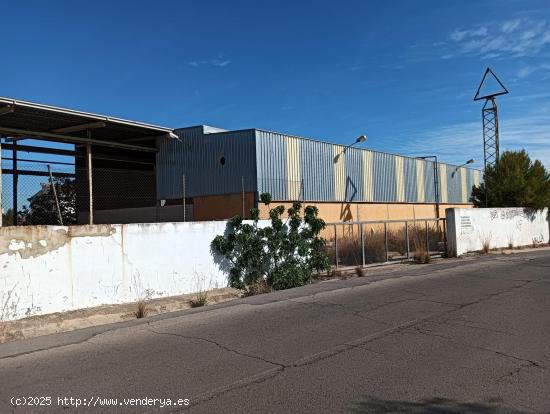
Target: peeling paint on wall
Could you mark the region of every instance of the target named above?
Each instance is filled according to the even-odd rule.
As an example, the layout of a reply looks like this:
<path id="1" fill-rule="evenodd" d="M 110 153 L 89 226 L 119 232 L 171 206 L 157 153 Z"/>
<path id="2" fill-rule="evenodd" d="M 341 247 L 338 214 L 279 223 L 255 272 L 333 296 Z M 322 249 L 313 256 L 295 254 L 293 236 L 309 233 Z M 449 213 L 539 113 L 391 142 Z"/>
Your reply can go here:
<path id="1" fill-rule="evenodd" d="M 125 303 L 142 299 L 191 293 L 197 290 L 197 278 L 208 280 L 211 287 L 227 287 L 227 269 L 220 269 L 221 261 L 211 253 L 210 244 L 214 237 L 226 231 L 226 221 L 211 222 L 159 223 L 141 224 L 78 226 L 65 227 L 59 226 L 7 227 L 0 229 L 0 306 L 5 319 L 11 320 L 34 315 L 66 311 L 107 304 Z"/>
<path id="2" fill-rule="evenodd" d="M 14 254 L 18 253 L 23 259 L 45 254 L 51 251 L 55 250 L 64 245 L 73 237 L 94 237 L 110 235 L 116 231 L 112 225 L 98 225 L 90 226 L 87 225 L 83 226 L 28 226 L 0 227 L 0 254 Z"/>

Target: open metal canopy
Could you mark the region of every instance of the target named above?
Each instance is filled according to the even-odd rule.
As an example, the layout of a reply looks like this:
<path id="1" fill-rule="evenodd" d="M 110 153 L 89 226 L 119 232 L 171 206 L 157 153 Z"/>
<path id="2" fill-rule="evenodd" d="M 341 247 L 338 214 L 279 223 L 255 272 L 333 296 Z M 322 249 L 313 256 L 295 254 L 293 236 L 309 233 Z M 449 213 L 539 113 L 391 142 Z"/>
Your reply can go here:
<path id="1" fill-rule="evenodd" d="M 29 137 L 52 141 L 67 142 L 75 144 L 88 144 L 140 151 L 155 152 L 155 142 L 157 138 L 176 138 L 173 129 L 101 115 L 62 108 L 8 98 L 0 97 L 0 136 L 15 137 Z"/>
<path id="2" fill-rule="evenodd" d="M 18 225 L 18 177 L 26 175 L 49 175 L 51 184 L 54 180 L 48 163 L 49 172 L 24 170 L 18 167 L 18 152 L 42 153 L 75 157 L 75 173 L 58 173 L 57 176 L 70 177 L 87 184 L 87 190 L 79 193 L 77 199 L 80 204 L 80 210 L 87 212 L 89 224 L 93 224 L 94 200 L 93 176 L 98 177 L 98 168 L 108 172 L 109 179 L 105 179 L 106 174 L 102 173 L 103 182 L 96 190 L 96 199 L 105 200 L 121 198 L 120 193 L 125 192 L 126 199 L 135 202 L 143 199 L 155 201 L 154 186 L 152 183 L 146 197 L 139 197 L 138 190 L 145 187 L 144 178 L 154 174 L 157 140 L 177 138 L 172 129 L 164 127 L 112 117 L 8 98 L 0 97 L 0 139 L 0 153 L 4 150 L 12 150 L 12 158 L 0 157 L 0 177 L 3 173 L 12 175 L 13 223 Z M 21 144 L 20 142 L 29 138 L 38 140 L 69 143 L 74 145 L 74 150 Z M 10 168 L 2 170 L 2 159 L 10 160 Z M 2 180 L 0 180 L 0 208 L 2 205 Z M 59 220 L 62 225 L 61 215 L 58 204 Z M 126 189 L 124 183 L 132 185 Z M 43 162 L 37 159 L 32 162 Z M 126 162 L 126 167 L 120 164 Z"/>

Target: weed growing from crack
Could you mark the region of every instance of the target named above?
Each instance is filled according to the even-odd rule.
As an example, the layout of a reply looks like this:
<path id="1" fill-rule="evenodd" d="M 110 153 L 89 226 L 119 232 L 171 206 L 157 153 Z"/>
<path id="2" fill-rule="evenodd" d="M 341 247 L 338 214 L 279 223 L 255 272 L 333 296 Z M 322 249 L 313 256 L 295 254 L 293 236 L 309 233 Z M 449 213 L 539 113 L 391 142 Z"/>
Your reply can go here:
<path id="1" fill-rule="evenodd" d="M 198 291 L 195 296 L 189 303 L 191 308 L 201 307 L 206 305 L 208 301 L 207 294 L 205 291 Z"/>

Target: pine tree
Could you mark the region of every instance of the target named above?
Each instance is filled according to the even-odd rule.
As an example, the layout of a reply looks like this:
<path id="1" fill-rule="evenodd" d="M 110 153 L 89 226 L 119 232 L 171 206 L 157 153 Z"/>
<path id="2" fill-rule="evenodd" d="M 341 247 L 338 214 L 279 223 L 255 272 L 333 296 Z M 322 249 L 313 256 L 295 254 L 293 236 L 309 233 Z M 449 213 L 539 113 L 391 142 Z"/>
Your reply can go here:
<path id="1" fill-rule="evenodd" d="M 496 168 L 491 166 L 487 167 L 484 173 L 484 182 L 477 186 L 473 186 L 471 200 L 476 207 L 486 207 L 485 201 L 487 196 L 487 207 L 526 207 L 533 208 L 538 210 L 550 206 L 550 176 L 543 165 L 539 160 L 532 161 L 525 150 L 519 151 L 507 151 L 502 154 Z"/>

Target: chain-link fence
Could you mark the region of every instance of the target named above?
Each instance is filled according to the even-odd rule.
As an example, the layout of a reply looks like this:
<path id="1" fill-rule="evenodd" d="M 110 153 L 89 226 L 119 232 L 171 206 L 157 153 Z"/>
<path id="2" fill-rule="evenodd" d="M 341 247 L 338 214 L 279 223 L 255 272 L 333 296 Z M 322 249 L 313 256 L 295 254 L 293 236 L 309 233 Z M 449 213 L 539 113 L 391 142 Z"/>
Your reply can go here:
<path id="1" fill-rule="evenodd" d="M 89 220 L 90 202 L 90 189 L 87 170 L 79 168 L 70 163 L 19 161 L 15 172 L 9 160 L 2 162 L 2 226 L 25 225 L 58 225 L 87 224 Z M 149 221 L 155 221 L 156 213 L 155 172 L 150 171 L 98 168 L 93 168 L 92 173 L 92 211 L 97 213 L 100 219 L 97 223 L 105 223 L 110 221 L 111 216 L 116 221 L 126 222 L 124 216 L 125 212 L 140 221 L 134 210 L 148 208 L 153 211 L 140 212 L 143 217 L 149 217 Z"/>
<path id="2" fill-rule="evenodd" d="M 90 190 L 88 170 L 84 168 L 76 168 L 76 200 L 77 222 L 81 224 L 89 223 L 89 213 L 91 208 L 94 215 L 93 223 L 102 223 L 129 222 L 123 218 L 125 213 L 136 218 L 137 222 L 144 221 L 155 221 L 154 210 L 157 204 L 156 196 L 155 171 L 125 169 L 97 168 L 92 168 L 92 195 L 90 204 Z M 148 209 L 152 210 L 142 212 L 142 217 L 150 217 L 149 220 L 140 219 L 140 215 L 136 215 L 135 209 Z"/>
<path id="3" fill-rule="evenodd" d="M 424 263 L 428 261 L 430 257 L 446 254 L 445 219 L 422 219 L 418 220 L 398 220 L 332 223 L 328 224 L 322 235 L 327 241 L 327 252 L 334 268 L 364 266 L 376 263 L 416 260 Z"/>
<path id="4" fill-rule="evenodd" d="M 2 226 L 14 225 L 69 224 L 76 224 L 76 193 L 74 164 L 62 162 L 31 161 L 27 160 L 16 162 L 17 172 L 13 168 L 13 161 L 9 158 L 3 159 L 2 170 Z"/>

